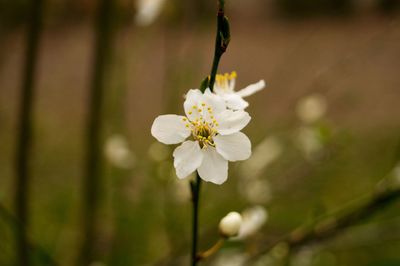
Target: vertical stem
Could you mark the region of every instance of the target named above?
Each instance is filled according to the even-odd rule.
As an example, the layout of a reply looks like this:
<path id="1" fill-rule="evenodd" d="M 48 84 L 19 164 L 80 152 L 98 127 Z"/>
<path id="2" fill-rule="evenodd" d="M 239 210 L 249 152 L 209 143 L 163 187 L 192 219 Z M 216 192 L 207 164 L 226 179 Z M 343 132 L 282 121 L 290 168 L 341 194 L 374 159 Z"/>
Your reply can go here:
<path id="1" fill-rule="evenodd" d="M 29 254 L 29 247 L 26 233 L 29 225 L 28 212 L 29 187 L 30 181 L 29 162 L 31 151 L 32 129 L 32 118 L 34 99 L 34 95 L 35 75 L 37 64 L 38 53 L 40 34 L 42 26 L 41 20 L 43 9 L 43 0 L 33 0 L 31 3 L 29 24 L 25 62 L 25 66 L 23 76 L 23 81 L 19 113 L 18 137 L 16 147 L 16 152 L 15 171 L 16 175 L 15 194 L 15 200 L 16 216 L 21 225 L 20 230 L 16 230 L 17 254 L 16 261 L 16 265 L 26 266 L 30 265 Z"/>
<path id="2" fill-rule="evenodd" d="M 193 213 L 192 240 L 192 245 L 191 260 L 191 264 L 192 266 L 196 266 L 198 260 L 197 259 L 198 236 L 198 217 L 199 199 L 201 184 L 201 180 L 199 175 L 197 172 L 196 176 L 196 180 L 191 183 L 192 198 L 193 208 Z"/>
<path id="3" fill-rule="evenodd" d="M 100 0 L 95 28 L 96 36 L 91 86 L 89 104 L 89 111 L 86 132 L 86 155 L 85 176 L 83 186 L 83 194 L 84 198 L 83 205 L 83 240 L 79 257 L 78 265 L 89 265 L 93 260 L 95 256 L 93 247 L 95 242 L 96 228 L 96 220 L 99 197 L 101 174 L 101 138 L 102 122 L 101 115 L 103 106 L 104 80 L 104 73 L 105 75 L 110 52 L 112 36 L 112 28 L 113 0 Z"/>
<path id="4" fill-rule="evenodd" d="M 192 266 L 196 266 L 199 259 L 197 256 L 198 238 L 198 214 L 201 182 L 201 179 L 198 173 L 196 173 L 196 181 L 191 182 L 191 186 L 193 206 L 193 214 L 192 241 L 191 264 Z M 222 44 L 222 40 L 221 35 L 222 25 L 224 17 L 224 0 L 218 0 L 217 26 L 215 48 L 214 57 L 211 71 L 210 78 L 209 86 L 211 91 L 213 91 L 213 85 L 214 85 L 220 59 L 222 55 L 226 49 Z"/>
<path id="5" fill-rule="evenodd" d="M 218 1 L 217 26 L 216 37 L 215 46 L 214 57 L 211 70 L 209 86 L 210 90 L 213 91 L 213 87 L 215 82 L 215 79 L 217 72 L 220 59 L 226 48 L 225 49 L 222 45 L 221 32 L 224 15 L 224 2 L 225 1 L 222 0 Z"/>

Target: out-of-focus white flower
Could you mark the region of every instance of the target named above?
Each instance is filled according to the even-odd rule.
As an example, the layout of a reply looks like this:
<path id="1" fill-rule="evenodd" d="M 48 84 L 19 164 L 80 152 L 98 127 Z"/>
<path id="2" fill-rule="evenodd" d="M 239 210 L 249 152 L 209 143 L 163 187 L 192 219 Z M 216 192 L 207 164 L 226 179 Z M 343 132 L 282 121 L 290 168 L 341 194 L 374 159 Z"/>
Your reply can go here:
<path id="1" fill-rule="evenodd" d="M 296 109 L 298 117 L 305 123 L 311 123 L 315 122 L 321 118 L 326 113 L 327 107 L 326 99 L 321 95 L 317 94 L 313 94 L 313 95 L 308 96 L 301 99 L 299 101 Z"/>
<path id="2" fill-rule="evenodd" d="M 151 24 L 157 17 L 160 14 L 165 2 L 165 0 L 136 0 L 136 4 L 137 12 L 135 19 L 137 24 L 143 26 L 147 26 Z"/>
<path id="3" fill-rule="evenodd" d="M 238 235 L 242 222 L 242 217 L 239 213 L 235 212 L 231 212 L 226 215 L 226 216 L 222 218 L 219 224 L 219 228 L 220 234 L 224 237 L 229 238 Z"/>
<path id="4" fill-rule="evenodd" d="M 130 168 L 134 166 L 135 160 L 135 156 L 129 148 L 128 142 L 125 137 L 121 135 L 116 134 L 111 136 L 106 140 L 104 149 L 105 155 L 109 162 L 115 166 L 121 168 Z"/>
<path id="5" fill-rule="evenodd" d="M 251 95 L 261 90 L 265 87 L 265 80 L 260 80 L 259 82 L 252 84 L 248 86 L 243 89 L 236 92 L 234 89 L 237 75 L 236 72 L 232 72 L 231 74 L 227 73 L 223 75 L 220 74 L 216 75 L 216 80 L 214 86 L 214 92 L 219 95 L 226 101 L 227 107 L 233 110 L 242 110 L 246 108 L 249 104 L 243 98 Z"/>
<path id="6" fill-rule="evenodd" d="M 225 250 L 225 249 L 220 252 L 218 256 L 212 264 L 214 266 L 244 266 L 248 257 L 245 253 L 241 253 L 240 251 L 233 249 Z"/>
<path id="7" fill-rule="evenodd" d="M 315 155 L 317 153 L 323 148 L 323 145 L 318 134 L 313 128 L 309 127 L 302 127 L 298 129 L 297 138 L 297 142 L 299 146 L 299 147 L 304 153 L 307 158 L 312 159 Z"/>
<path id="8" fill-rule="evenodd" d="M 183 143 L 174 150 L 173 154 L 175 167 L 177 176 L 181 179 L 185 178 L 197 170 L 200 176 L 203 180 L 217 184 L 222 184 L 227 180 L 228 174 L 228 161 L 238 161 L 248 159 L 251 154 L 251 143 L 247 136 L 240 131 L 248 124 L 251 118 L 248 113 L 242 110 L 235 111 L 226 109 L 224 100 L 207 89 L 204 94 L 200 90 L 196 89 L 188 91 L 184 105 L 186 116 L 171 115 L 162 115 L 157 117 L 153 123 L 151 130 L 152 135 L 159 141 L 165 144 L 174 144 Z M 190 135 L 194 139 L 185 141 Z"/>
<path id="9" fill-rule="evenodd" d="M 266 222 L 268 218 L 268 214 L 266 209 L 264 207 L 260 206 L 256 206 L 249 208 L 245 209 L 242 213 L 242 223 L 239 232 L 238 236 L 234 239 L 242 240 L 256 233 Z"/>
<path id="10" fill-rule="evenodd" d="M 254 204 L 264 204 L 268 203 L 271 199 L 272 195 L 269 182 L 265 179 L 251 179 L 249 180 L 245 180 L 239 184 L 239 192 L 241 193 L 243 197 L 245 197 L 248 202 Z"/>
<path id="11" fill-rule="evenodd" d="M 282 152 L 282 147 L 280 143 L 276 138 L 272 137 L 267 137 L 253 149 L 252 155 L 249 159 L 241 164 L 240 169 L 241 175 L 246 179 L 252 179 L 260 175 L 263 170 L 280 156 Z"/>
<path id="12" fill-rule="evenodd" d="M 148 150 L 148 154 L 151 159 L 155 161 L 159 162 L 163 161 L 167 159 L 169 155 L 169 149 L 164 145 L 158 142 L 153 142 L 150 146 Z"/>

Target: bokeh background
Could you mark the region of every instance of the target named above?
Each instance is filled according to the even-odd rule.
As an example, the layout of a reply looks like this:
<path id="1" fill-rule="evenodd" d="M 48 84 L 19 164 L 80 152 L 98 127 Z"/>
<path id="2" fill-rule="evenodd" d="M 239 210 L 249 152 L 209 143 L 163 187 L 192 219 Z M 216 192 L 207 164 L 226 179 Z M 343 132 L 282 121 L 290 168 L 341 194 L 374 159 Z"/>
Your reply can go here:
<path id="1" fill-rule="evenodd" d="M 226 11 L 231 23 L 232 40 L 226 53 L 222 58 L 219 73 L 238 71 L 237 89 L 264 78 L 268 85 L 266 89 L 248 98 L 252 120 L 244 132 L 252 139 L 253 155 L 248 161 L 230 164 L 228 181 L 222 186 L 204 183 L 200 202 L 200 247 L 203 251 L 218 239 L 218 221 L 230 211 L 263 210 L 259 228 L 242 239 L 228 242 L 219 253 L 202 265 L 382 266 L 400 265 L 400 215 L 398 202 L 379 211 L 367 220 L 348 228 L 333 238 L 290 254 L 283 246 L 263 256 L 254 264 L 243 262 L 266 241 L 271 241 L 320 216 L 358 205 L 386 179 L 400 185 L 399 149 L 400 125 L 400 33 L 399 0 L 247 0 L 226 0 Z M 95 181 L 100 187 L 94 246 L 95 258 L 90 265 L 187 265 L 191 230 L 191 210 L 189 180 L 178 180 L 174 173 L 171 154 L 173 149 L 155 142 L 149 131 L 155 116 L 166 113 L 182 113 L 183 94 L 189 89 L 197 87 L 210 71 L 214 46 L 216 1 L 152 0 L 116 0 L 116 11 L 113 17 L 110 57 L 104 77 L 105 87 L 101 134 L 101 172 Z M 42 252 L 61 265 L 75 265 L 82 239 L 82 211 L 86 129 L 95 37 L 94 22 L 98 3 L 94 0 L 46 0 L 42 18 L 44 25 L 40 40 L 35 85 L 32 156 L 30 162 L 29 225 L 26 231 L 30 242 L 32 265 L 48 265 Z M 15 189 L 15 156 L 20 90 L 22 83 L 30 0 L 1 0 L 0 5 L 0 201 L 2 208 L 0 219 L 0 265 L 14 265 L 16 258 L 14 207 Z"/>

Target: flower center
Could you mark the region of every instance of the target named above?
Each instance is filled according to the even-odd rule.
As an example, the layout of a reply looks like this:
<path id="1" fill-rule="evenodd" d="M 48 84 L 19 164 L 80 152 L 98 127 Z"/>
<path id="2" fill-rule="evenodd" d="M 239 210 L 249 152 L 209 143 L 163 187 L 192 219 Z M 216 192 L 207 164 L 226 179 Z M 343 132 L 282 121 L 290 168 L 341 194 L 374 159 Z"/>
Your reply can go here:
<path id="1" fill-rule="evenodd" d="M 221 74 L 217 74 L 216 77 L 216 85 L 221 89 L 225 91 L 229 91 L 233 90 L 233 86 L 232 86 L 235 81 L 237 75 L 235 71 L 234 71 L 229 74 L 230 73 Z"/>
<path id="2" fill-rule="evenodd" d="M 186 127 L 191 129 L 192 135 L 194 139 L 199 142 L 201 148 L 206 148 L 209 146 L 215 147 L 213 137 L 218 134 L 217 129 L 219 125 L 213 114 L 213 108 L 204 103 L 198 105 L 194 105 L 188 115 L 196 114 L 196 119 L 183 118 L 183 120 L 186 124 Z"/>
<path id="3" fill-rule="evenodd" d="M 216 130 L 211 127 L 210 126 L 207 122 L 203 121 L 199 123 L 195 123 L 192 132 L 194 138 L 198 141 L 199 141 L 200 147 L 202 148 L 206 146 L 215 146 L 213 139 L 213 135 L 214 136 L 217 134 Z"/>

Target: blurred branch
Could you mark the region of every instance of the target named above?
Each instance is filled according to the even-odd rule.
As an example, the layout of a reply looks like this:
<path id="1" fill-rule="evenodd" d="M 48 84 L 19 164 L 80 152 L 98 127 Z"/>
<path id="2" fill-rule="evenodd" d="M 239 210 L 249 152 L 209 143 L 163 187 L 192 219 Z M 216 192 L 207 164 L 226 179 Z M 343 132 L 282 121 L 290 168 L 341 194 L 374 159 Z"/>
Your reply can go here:
<path id="1" fill-rule="evenodd" d="M 25 228 L 23 226 L 13 214 L 8 211 L 7 208 L 0 203 L 0 216 L 6 223 L 10 224 L 13 229 L 14 232 L 15 230 L 15 234 L 22 234 L 26 236 Z M 44 248 L 38 245 L 33 243 L 29 243 L 28 239 L 27 241 L 26 239 L 27 248 L 33 252 L 35 252 L 39 255 L 40 259 L 41 265 L 51 265 L 53 266 L 58 265 L 57 264 Z"/>
<path id="2" fill-rule="evenodd" d="M 387 188 L 375 191 L 369 198 L 369 200 L 357 208 L 354 209 L 341 215 L 334 215 L 319 219 L 311 225 L 302 226 L 294 230 L 287 235 L 277 240 L 267 243 L 263 243 L 263 247 L 254 254 L 251 260 L 253 260 L 263 254 L 267 253 L 277 245 L 283 242 L 291 250 L 295 250 L 307 245 L 318 243 L 333 237 L 340 233 L 345 229 L 353 225 L 355 225 L 371 217 L 375 214 L 387 207 L 395 201 L 400 199 L 400 188 L 393 188 L 387 187 Z"/>
<path id="3" fill-rule="evenodd" d="M 89 105 L 89 112 L 86 131 L 86 156 L 85 175 L 83 187 L 83 194 L 84 198 L 83 207 L 83 240 L 79 257 L 78 265 L 89 265 L 93 260 L 95 256 L 93 247 L 95 242 L 97 210 L 99 201 L 99 195 L 101 175 L 101 142 L 102 120 L 101 116 L 103 105 L 103 97 L 105 86 L 104 79 L 111 50 L 112 34 L 113 0 L 100 0 L 97 14 L 97 18 L 95 28 L 96 35 L 92 78 Z"/>
<path id="4" fill-rule="evenodd" d="M 26 266 L 30 265 L 28 243 L 25 232 L 29 226 L 28 211 L 29 187 L 30 182 L 29 161 L 31 153 L 33 114 L 34 94 L 35 77 L 38 58 L 39 42 L 42 25 L 43 0 L 31 0 L 27 37 L 27 43 L 23 76 L 23 82 L 19 108 L 18 129 L 17 135 L 15 170 L 16 177 L 15 190 L 15 200 L 16 216 L 24 230 L 16 230 L 17 250 L 17 265 Z"/>

